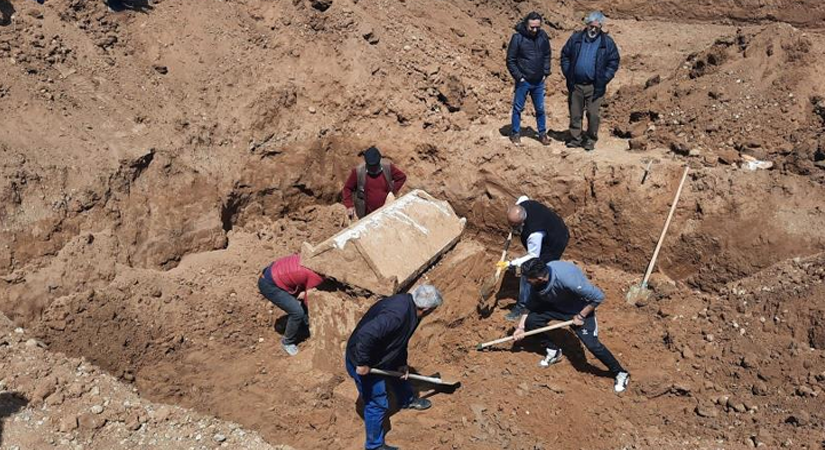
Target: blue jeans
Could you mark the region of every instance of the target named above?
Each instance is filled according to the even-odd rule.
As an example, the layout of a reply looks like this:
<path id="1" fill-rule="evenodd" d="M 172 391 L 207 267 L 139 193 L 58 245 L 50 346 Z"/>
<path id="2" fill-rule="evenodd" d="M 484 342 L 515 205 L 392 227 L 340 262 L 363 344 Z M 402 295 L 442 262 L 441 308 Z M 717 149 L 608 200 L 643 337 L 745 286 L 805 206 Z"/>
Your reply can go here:
<path id="1" fill-rule="evenodd" d="M 362 376 L 357 374 L 355 366 L 347 358 L 346 363 L 347 372 L 354 380 L 364 405 L 364 418 L 366 430 L 366 438 L 365 449 L 370 450 L 378 448 L 385 444 L 385 432 L 383 424 L 389 410 L 387 383 L 391 384 L 400 407 L 406 407 L 414 398 L 414 393 L 409 381 L 375 375 L 368 375 Z"/>
<path id="2" fill-rule="evenodd" d="M 514 310 L 525 310 L 529 301 L 531 294 L 532 285 L 527 281 L 527 277 L 522 274 L 520 278 L 519 289 L 519 293 L 517 303 Z"/>
<path id="3" fill-rule="evenodd" d="M 544 100 L 545 92 L 545 85 L 544 81 L 534 84 L 526 81 L 522 82 L 520 81 L 516 83 L 514 95 L 511 123 L 511 134 L 516 135 L 520 134 L 521 129 L 520 125 L 521 119 L 521 114 L 525 107 L 528 93 L 532 99 L 536 114 L 538 133 L 543 136 L 546 132 L 546 116 Z"/>
<path id="4" fill-rule="evenodd" d="M 309 325 L 309 319 L 306 304 L 268 280 L 262 276 L 258 280 L 258 285 L 260 293 L 276 306 L 284 311 L 288 314 L 288 319 L 282 340 L 283 344 L 288 345 L 296 344 L 298 341 L 298 335 L 302 328 L 307 328 Z"/>

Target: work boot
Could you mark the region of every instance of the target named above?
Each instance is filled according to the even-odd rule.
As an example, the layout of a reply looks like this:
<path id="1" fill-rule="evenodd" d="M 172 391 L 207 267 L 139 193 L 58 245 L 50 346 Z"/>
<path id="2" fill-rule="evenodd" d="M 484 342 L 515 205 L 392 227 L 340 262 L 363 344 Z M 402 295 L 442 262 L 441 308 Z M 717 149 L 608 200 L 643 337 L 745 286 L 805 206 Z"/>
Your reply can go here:
<path id="1" fill-rule="evenodd" d="M 505 319 L 508 321 L 515 321 L 519 319 L 524 313 L 524 308 L 517 306 L 516 305 L 506 316 L 505 314 Z"/>
<path id="2" fill-rule="evenodd" d="M 539 140 L 541 144 L 547 146 L 551 144 L 551 141 L 549 137 L 545 134 L 541 134 L 540 136 L 539 134 Z"/>
<path id="3" fill-rule="evenodd" d="M 432 402 L 428 399 L 422 398 L 415 398 L 407 405 L 402 409 L 412 409 L 422 411 L 428 409 L 432 406 Z"/>
<path id="4" fill-rule="evenodd" d="M 630 375 L 626 372 L 621 372 L 616 375 L 615 379 L 614 390 L 617 394 L 625 391 L 629 382 Z"/>
<path id="5" fill-rule="evenodd" d="M 521 146 L 520 135 L 518 134 L 511 134 L 509 138 L 512 143 L 516 146 Z"/>
<path id="6" fill-rule="evenodd" d="M 281 341 L 281 345 L 285 352 L 291 356 L 296 356 L 299 352 L 298 346 L 294 344 L 286 344 L 282 339 Z"/>
<path id="7" fill-rule="evenodd" d="M 585 140 L 582 146 L 582 148 L 586 151 L 593 151 L 595 148 L 595 141 L 591 140 L 592 139 L 589 139 Z"/>
<path id="8" fill-rule="evenodd" d="M 565 145 L 566 145 L 567 148 L 578 148 L 582 147 L 582 145 L 581 141 L 570 139 L 572 140 L 568 140 Z"/>
<path id="9" fill-rule="evenodd" d="M 562 349 L 555 350 L 548 348 L 546 350 L 546 356 L 539 362 L 539 366 L 543 368 L 549 367 L 549 366 L 554 364 L 560 361 L 562 357 Z"/>

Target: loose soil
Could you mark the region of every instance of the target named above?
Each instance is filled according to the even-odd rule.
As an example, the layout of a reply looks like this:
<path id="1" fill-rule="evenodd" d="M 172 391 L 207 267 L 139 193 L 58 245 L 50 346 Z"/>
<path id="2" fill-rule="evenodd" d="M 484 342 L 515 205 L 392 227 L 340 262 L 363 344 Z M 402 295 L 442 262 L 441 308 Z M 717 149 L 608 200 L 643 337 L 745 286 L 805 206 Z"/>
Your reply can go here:
<path id="1" fill-rule="evenodd" d="M 0 1 L 0 292 L 0 310 L 15 323 L 1 330 L 2 448 L 264 448 L 361 448 L 364 436 L 354 386 L 346 375 L 336 339 L 377 298 L 338 286 L 313 295 L 313 320 L 322 325 L 296 358 L 287 358 L 278 345 L 285 317 L 257 293 L 256 278 L 267 262 L 333 235 L 345 224 L 339 191 L 361 148 L 374 144 L 409 175 L 408 185 L 448 201 L 469 227 L 457 246 L 421 277 L 444 291 L 446 304 L 421 325 L 410 347 L 411 362 L 419 371 L 463 382 L 457 393 L 432 393 L 433 410 L 393 415 L 389 442 L 408 448 L 614 449 L 823 448 L 825 371 L 825 186 L 825 88 L 820 66 L 825 38 L 815 27 L 823 13 L 816 2 L 656 2 L 610 1 L 608 28 L 622 50 L 622 68 L 608 92 L 599 147 L 592 154 L 565 149 L 566 93 L 555 59 L 546 97 L 553 145 L 545 147 L 527 135 L 518 149 L 506 140 L 512 88 L 503 58 L 513 23 L 532 9 L 544 12 L 556 55 L 592 2 L 266 0 L 155 2 L 147 9 L 111 14 L 100 1 Z M 573 235 L 565 257 L 578 262 L 609 298 L 599 312 L 601 338 L 632 372 L 631 389 L 614 396 L 610 378 L 567 330 L 554 333 L 568 355 L 562 364 L 541 370 L 536 344 L 476 353 L 476 344 L 511 332 L 503 318 L 517 293 L 516 279 L 505 277 L 493 315 L 482 317 L 476 309 L 479 285 L 490 274 L 506 233 L 504 209 L 522 193 L 541 200 L 562 213 Z M 655 295 L 636 306 L 623 301 L 627 287 L 639 282 L 661 229 L 684 164 L 693 168 L 651 282 Z M 748 170 L 748 158 L 772 163 L 770 170 Z"/>

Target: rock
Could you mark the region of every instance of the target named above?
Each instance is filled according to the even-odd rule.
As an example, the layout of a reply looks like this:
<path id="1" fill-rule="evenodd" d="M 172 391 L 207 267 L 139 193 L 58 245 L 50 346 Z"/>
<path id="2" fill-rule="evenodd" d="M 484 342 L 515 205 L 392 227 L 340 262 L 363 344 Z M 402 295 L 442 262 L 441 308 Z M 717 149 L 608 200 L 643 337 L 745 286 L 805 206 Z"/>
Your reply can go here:
<path id="1" fill-rule="evenodd" d="M 95 430 L 105 425 L 106 420 L 100 416 L 90 413 L 84 413 L 77 419 L 80 427 L 85 430 Z"/>
<path id="2" fill-rule="evenodd" d="M 796 389 L 796 395 L 806 397 L 815 397 L 816 393 L 810 387 L 806 386 L 802 385 L 804 386 L 798 386 Z"/>
<path id="3" fill-rule="evenodd" d="M 371 45 L 375 45 L 379 43 L 379 38 L 372 29 L 370 29 L 363 32 L 362 33 L 362 37 Z"/>
<path id="4" fill-rule="evenodd" d="M 78 418 L 73 415 L 69 415 L 71 416 L 66 416 L 61 419 L 59 423 L 59 431 L 65 433 L 70 432 L 78 428 Z"/>
<path id="5" fill-rule="evenodd" d="M 39 381 L 36 386 L 31 396 L 31 401 L 36 404 L 41 402 L 54 393 L 57 385 L 56 380 L 52 377 L 48 377 Z"/>
<path id="6" fill-rule="evenodd" d="M 758 358 L 753 353 L 749 353 L 741 358 L 740 364 L 743 368 L 750 369 L 755 369 L 758 364 Z"/>
<path id="7" fill-rule="evenodd" d="M 670 297 L 678 291 L 676 282 L 661 272 L 656 272 L 651 275 L 648 285 L 656 294 L 666 298 Z"/>
<path id="8" fill-rule="evenodd" d="M 162 289 L 158 286 L 153 286 L 151 290 L 150 295 L 155 298 L 161 298 L 163 294 Z"/>
<path id="9" fill-rule="evenodd" d="M 806 426 L 810 421 L 810 415 L 805 411 L 801 411 L 793 415 L 789 415 L 784 422 L 795 426 Z"/>
<path id="10" fill-rule="evenodd" d="M 153 64 L 153 69 L 158 73 L 162 75 L 164 75 L 168 74 L 169 70 L 167 66 L 161 65 L 156 65 L 158 64 L 154 65 Z"/>
<path id="11" fill-rule="evenodd" d="M 95 405 L 90 408 L 90 410 L 91 412 L 98 415 L 103 413 L 104 409 L 105 408 L 101 405 Z"/>
<path id="12" fill-rule="evenodd" d="M 329 9 L 332 5 L 333 1 L 331 0 L 311 0 L 311 6 L 315 9 L 321 12 L 324 12 Z"/>
<path id="13" fill-rule="evenodd" d="M 730 165 L 734 165 L 739 161 L 740 157 L 739 152 L 733 149 L 727 148 L 729 149 L 721 149 L 716 151 L 718 158 L 719 162 L 723 164 Z"/>
<path id="14" fill-rule="evenodd" d="M 683 348 L 681 353 L 683 358 L 687 359 L 691 359 L 695 357 L 695 355 L 693 351 L 687 346 L 683 347 Z"/>
<path id="15" fill-rule="evenodd" d="M 697 405 L 695 409 L 696 414 L 701 417 L 710 418 L 714 418 L 718 416 L 718 411 L 711 406 L 701 405 Z"/>
<path id="16" fill-rule="evenodd" d="M 33 338 L 29 338 L 31 339 L 26 340 L 25 345 L 26 347 L 31 348 L 47 348 L 47 345 L 43 342 L 39 340 Z"/>
<path id="17" fill-rule="evenodd" d="M 647 140 L 642 138 L 634 138 L 629 141 L 629 149 L 636 151 L 643 151 L 647 149 Z"/>
<path id="18" fill-rule="evenodd" d="M 679 141 L 674 141 L 670 143 L 670 149 L 672 152 L 682 156 L 689 156 L 690 152 L 690 149 L 686 143 Z"/>
<path id="19" fill-rule="evenodd" d="M 769 391 L 768 390 L 767 386 L 764 382 L 760 381 L 758 381 L 753 385 L 751 390 L 754 395 L 763 396 L 767 395 Z"/>
<path id="20" fill-rule="evenodd" d="M 216 442 L 221 443 L 225 441 L 227 439 L 225 435 L 218 433 L 213 436 L 213 440 Z"/>
<path id="21" fill-rule="evenodd" d="M 645 85 L 645 89 L 647 89 L 656 85 L 660 84 L 661 80 L 661 76 L 657 74 L 646 80 Z"/>

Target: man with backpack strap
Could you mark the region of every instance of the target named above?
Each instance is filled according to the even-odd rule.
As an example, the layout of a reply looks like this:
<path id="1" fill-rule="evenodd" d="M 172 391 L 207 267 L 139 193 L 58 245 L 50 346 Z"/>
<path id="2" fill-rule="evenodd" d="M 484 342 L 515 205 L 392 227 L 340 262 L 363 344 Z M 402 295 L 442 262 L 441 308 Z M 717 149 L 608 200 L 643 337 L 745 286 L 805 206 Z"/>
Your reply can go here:
<path id="1" fill-rule="evenodd" d="M 342 190 L 343 203 L 347 207 L 350 218 L 356 217 L 361 218 L 383 206 L 390 192 L 394 195 L 399 192 L 406 180 L 406 175 L 391 163 L 382 161 L 382 156 L 378 148 L 373 146 L 364 151 L 364 163 L 353 169 Z"/>

